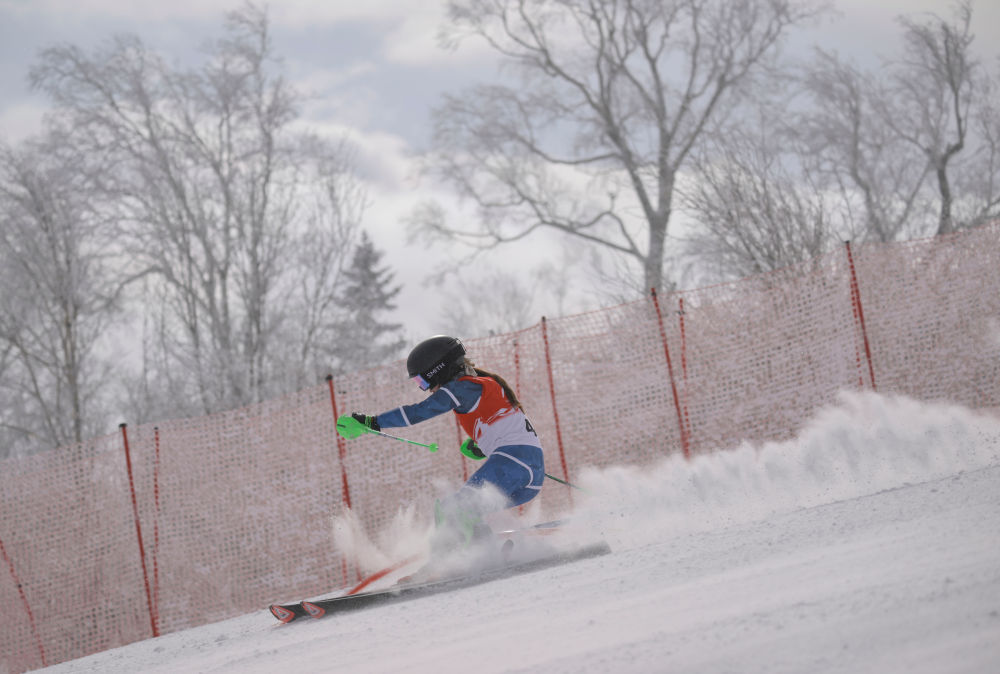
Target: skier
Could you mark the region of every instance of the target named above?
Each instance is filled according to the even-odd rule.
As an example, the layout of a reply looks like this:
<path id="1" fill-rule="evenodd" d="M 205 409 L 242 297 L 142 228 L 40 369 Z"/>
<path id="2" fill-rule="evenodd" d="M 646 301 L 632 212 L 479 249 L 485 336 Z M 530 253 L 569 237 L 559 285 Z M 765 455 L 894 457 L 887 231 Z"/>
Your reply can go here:
<path id="1" fill-rule="evenodd" d="M 423 391 L 430 391 L 431 395 L 419 403 L 402 406 L 375 416 L 357 413 L 341 416 L 337 421 L 337 430 L 344 438 L 354 438 L 371 431 L 413 425 L 449 411 L 455 412 L 463 429 L 469 436 L 461 445 L 460 452 L 472 459 L 485 461 L 458 492 L 437 502 L 435 509 L 436 533 L 432 546 L 439 551 L 467 545 L 471 541 L 493 533 L 481 519 L 487 512 L 518 506 L 537 496 L 545 477 L 542 447 L 515 394 L 501 376 L 476 367 L 467 357 L 464 345 L 456 338 L 438 334 L 414 346 L 407 359 L 408 374 Z"/>

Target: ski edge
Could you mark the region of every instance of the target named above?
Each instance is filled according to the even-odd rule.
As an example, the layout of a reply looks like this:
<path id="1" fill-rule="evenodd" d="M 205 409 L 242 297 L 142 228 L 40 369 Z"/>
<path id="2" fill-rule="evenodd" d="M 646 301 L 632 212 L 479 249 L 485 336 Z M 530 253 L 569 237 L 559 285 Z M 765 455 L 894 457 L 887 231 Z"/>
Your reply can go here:
<path id="1" fill-rule="evenodd" d="M 547 534 L 559 532 L 561 528 L 569 523 L 570 519 L 559 519 L 539 523 L 531 526 L 506 529 L 494 532 L 497 537 L 509 537 L 521 534 Z"/>
<path id="2" fill-rule="evenodd" d="M 606 542 L 601 541 L 570 552 L 562 553 L 524 562 L 518 564 L 491 569 L 468 575 L 438 579 L 409 585 L 399 585 L 380 590 L 311 601 L 303 601 L 300 605 L 301 614 L 318 619 L 338 610 L 344 611 L 362 608 L 376 602 L 389 602 L 404 598 L 413 598 L 432 595 L 440 591 L 462 588 L 587 559 L 609 554 L 612 550 Z"/>

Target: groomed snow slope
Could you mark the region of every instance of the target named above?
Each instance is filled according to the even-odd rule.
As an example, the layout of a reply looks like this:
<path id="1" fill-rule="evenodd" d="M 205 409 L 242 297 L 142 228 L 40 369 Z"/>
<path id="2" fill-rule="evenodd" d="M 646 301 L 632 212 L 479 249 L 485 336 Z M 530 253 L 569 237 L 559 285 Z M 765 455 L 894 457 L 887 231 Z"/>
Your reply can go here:
<path id="1" fill-rule="evenodd" d="M 606 556 L 447 593 L 289 625 L 278 624 L 265 609 L 235 619 L 142 642 L 49 668 L 51 672 L 521 672 L 878 672 L 883 673 L 1000 672 L 1000 421 L 959 408 L 869 394 L 845 394 L 838 404 L 820 412 L 794 440 L 758 447 L 744 446 L 685 461 L 673 457 L 656 466 L 589 470 L 578 477 L 595 496 L 577 506 L 571 538 L 601 531 L 615 552 Z"/>

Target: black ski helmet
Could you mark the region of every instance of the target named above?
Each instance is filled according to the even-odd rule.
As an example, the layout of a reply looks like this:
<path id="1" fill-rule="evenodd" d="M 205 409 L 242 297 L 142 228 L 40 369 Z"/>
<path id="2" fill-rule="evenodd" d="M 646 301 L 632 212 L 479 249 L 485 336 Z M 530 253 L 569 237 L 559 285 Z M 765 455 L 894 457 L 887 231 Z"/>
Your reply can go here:
<path id="1" fill-rule="evenodd" d="M 426 390 L 447 382 L 458 372 L 463 368 L 466 351 L 460 339 L 443 335 L 437 335 L 424 340 L 412 349 L 407 359 L 407 368 L 410 378 L 416 378 L 422 389 Z"/>

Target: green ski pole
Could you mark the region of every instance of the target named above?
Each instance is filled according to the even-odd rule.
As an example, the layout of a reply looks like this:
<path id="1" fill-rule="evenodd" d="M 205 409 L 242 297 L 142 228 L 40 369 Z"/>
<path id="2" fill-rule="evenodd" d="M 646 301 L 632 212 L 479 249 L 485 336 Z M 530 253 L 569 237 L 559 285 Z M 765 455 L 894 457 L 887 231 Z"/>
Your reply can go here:
<path id="1" fill-rule="evenodd" d="M 587 490 L 581 487 L 572 484 L 567 481 L 561 479 L 547 473 L 545 473 L 545 477 L 557 482 L 578 490 L 582 491 L 587 492 Z"/>
<path id="2" fill-rule="evenodd" d="M 416 445 L 422 447 L 428 448 L 430 452 L 436 452 L 439 446 L 435 443 L 427 444 L 392 435 L 372 429 L 368 429 L 368 433 L 376 434 L 385 437 L 410 444 Z"/>

